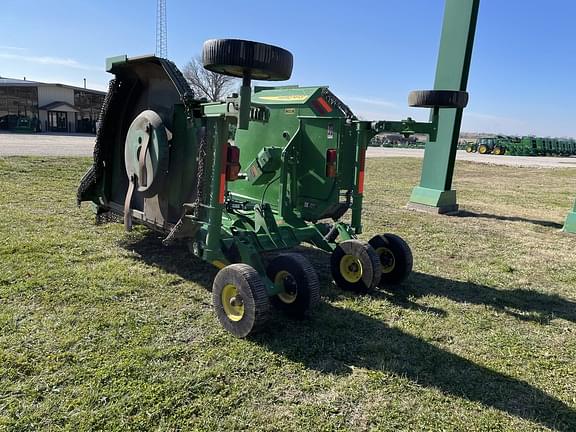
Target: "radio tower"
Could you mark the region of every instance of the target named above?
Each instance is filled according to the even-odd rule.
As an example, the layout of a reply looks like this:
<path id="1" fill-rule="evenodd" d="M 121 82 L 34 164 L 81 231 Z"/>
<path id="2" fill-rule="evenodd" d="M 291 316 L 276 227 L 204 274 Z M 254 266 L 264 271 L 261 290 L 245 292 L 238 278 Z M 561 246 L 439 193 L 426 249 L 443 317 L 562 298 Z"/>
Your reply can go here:
<path id="1" fill-rule="evenodd" d="M 157 0 L 157 11 L 156 34 L 156 49 L 155 56 L 162 58 L 167 58 L 167 27 L 166 4 L 166 0 Z"/>

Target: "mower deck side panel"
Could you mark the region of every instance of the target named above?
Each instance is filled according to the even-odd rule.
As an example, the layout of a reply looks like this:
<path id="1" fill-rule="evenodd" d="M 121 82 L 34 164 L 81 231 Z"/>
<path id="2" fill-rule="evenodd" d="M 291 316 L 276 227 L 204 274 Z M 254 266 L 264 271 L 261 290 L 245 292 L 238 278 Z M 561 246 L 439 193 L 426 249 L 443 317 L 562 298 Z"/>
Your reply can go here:
<path id="1" fill-rule="evenodd" d="M 143 111 L 152 110 L 159 115 L 165 128 L 176 138 L 170 143 L 169 171 L 171 178 L 170 187 L 163 187 L 158 194 L 158 200 L 162 202 L 164 208 L 161 225 L 168 223 L 175 223 L 181 215 L 181 204 L 185 198 L 192 198 L 182 186 L 184 176 L 189 183 L 195 174 L 184 166 L 194 167 L 195 151 L 195 139 L 187 139 L 187 121 L 181 103 L 181 96 L 159 59 L 151 56 L 115 62 L 110 66 L 120 89 L 111 100 L 115 112 L 105 117 L 100 127 L 105 132 L 100 151 L 104 152 L 103 174 L 97 187 L 102 195 L 94 202 L 103 204 L 119 214 L 127 193 L 129 180 L 127 176 L 124 154 L 128 130 L 133 120 Z M 135 191 L 131 201 L 131 209 L 143 212 L 145 205 L 145 196 Z"/>

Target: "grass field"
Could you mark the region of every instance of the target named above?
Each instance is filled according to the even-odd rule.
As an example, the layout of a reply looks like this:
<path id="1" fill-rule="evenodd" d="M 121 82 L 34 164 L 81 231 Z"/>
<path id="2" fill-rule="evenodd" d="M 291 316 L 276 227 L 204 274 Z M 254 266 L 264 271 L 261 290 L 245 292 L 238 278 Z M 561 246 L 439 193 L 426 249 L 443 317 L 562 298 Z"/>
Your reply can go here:
<path id="1" fill-rule="evenodd" d="M 576 237 L 559 232 L 576 194 L 576 170 L 525 169 L 458 163 L 456 185 L 464 211 L 461 217 L 442 217 L 406 211 L 403 207 L 418 178 L 420 161 L 409 159 L 369 160 L 364 240 L 379 232 L 395 232 L 407 238 L 415 254 L 415 272 L 403 287 L 366 296 L 349 294 L 330 286 L 328 257 L 314 251 L 305 251 L 318 268 L 322 285 L 322 304 L 311 318 L 295 322 L 277 314 L 269 331 L 250 340 L 235 340 L 220 327 L 212 311 L 209 289 L 215 272 L 209 266 L 192 258 L 184 246 L 162 247 L 158 238 L 143 228 L 126 235 L 119 224 L 95 226 L 89 207 L 75 208 L 75 187 L 90 161 L 86 159 L 0 158 L 0 430 L 20 431 L 37 430 L 295 430 L 302 431 L 361 430 L 576 430 Z"/>

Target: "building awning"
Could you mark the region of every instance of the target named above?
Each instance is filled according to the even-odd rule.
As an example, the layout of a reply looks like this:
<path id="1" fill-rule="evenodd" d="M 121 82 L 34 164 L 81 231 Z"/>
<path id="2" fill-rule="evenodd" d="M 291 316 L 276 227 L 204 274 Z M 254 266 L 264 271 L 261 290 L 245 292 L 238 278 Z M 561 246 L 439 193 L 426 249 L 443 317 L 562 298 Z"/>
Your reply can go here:
<path id="1" fill-rule="evenodd" d="M 50 111 L 71 112 L 76 113 L 81 112 L 72 105 L 66 102 L 61 101 L 57 101 L 46 105 L 39 107 L 39 110 Z"/>

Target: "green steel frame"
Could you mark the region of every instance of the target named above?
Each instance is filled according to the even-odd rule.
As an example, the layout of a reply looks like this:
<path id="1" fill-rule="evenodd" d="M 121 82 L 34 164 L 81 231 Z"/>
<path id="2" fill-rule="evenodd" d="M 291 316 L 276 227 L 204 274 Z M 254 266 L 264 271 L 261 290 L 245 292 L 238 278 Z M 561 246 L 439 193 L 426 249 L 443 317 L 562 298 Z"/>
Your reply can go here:
<path id="1" fill-rule="evenodd" d="M 564 231 L 567 232 L 571 233 L 576 234 L 576 201 L 571 212 L 568 214 L 564 228 Z"/>
<path id="2" fill-rule="evenodd" d="M 345 129 L 346 118 L 339 114 L 322 118 L 314 115 L 306 104 L 291 109 L 297 110 L 300 115 L 278 117 L 273 111 L 287 112 L 284 104 L 275 109 L 274 105 L 262 106 L 274 120 L 275 128 L 268 126 L 266 130 L 278 131 L 283 130 L 288 142 L 282 152 L 278 182 L 271 181 L 266 185 L 265 192 L 273 185 L 264 202 L 253 203 L 257 192 L 252 184 L 245 187 L 226 182 L 221 175 L 213 175 L 205 220 L 185 219 L 185 223 L 200 224 L 201 228 L 195 231 L 197 240 L 205 245 L 200 248 L 192 248 L 199 257 L 221 268 L 231 264 L 224 250 L 237 250 L 242 262 L 250 265 L 262 275 L 266 275 L 266 267 L 261 255 L 266 253 L 294 247 L 302 243 L 308 243 L 328 252 L 333 252 L 338 242 L 328 240 L 321 223 L 307 223 L 295 209 L 297 196 L 293 181 L 297 177 L 295 167 L 302 164 L 296 143 L 301 137 L 305 122 L 331 121 L 335 130 Z M 361 218 L 363 195 L 364 158 L 368 142 L 380 132 L 394 132 L 406 134 L 421 133 L 435 137 L 438 126 L 438 109 L 434 109 L 430 123 L 417 122 L 409 118 L 401 121 L 384 121 L 374 122 L 353 120 L 351 130 L 341 136 L 348 141 L 344 148 L 353 148 L 353 165 L 343 152 L 339 157 L 343 177 L 338 182 L 346 183 L 346 177 L 351 177 L 351 223 L 337 222 L 333 226 L 338 233 L 338 241 L 353 239 L 363 231 Z M 253 153 L 261 149 L 257 125 L 249 130 L 242 128 L 242 109 L 237 110 L 233 107 L 242 105 L 241 97 L 222 103 L 211 103 L 202 105 L 202 112 L 214 141 L 213 173 L 221 173 L 225 162 L 224 147 L 217 144 L 225 141 L 229 125 L 237 124 L 236 141 L 248 160 L 254 157 Z M 308 93 L 307 99 L 314 99 L 328 90 L 324 88 L 303 88 L 288 86 L 272 88 L 256 89 L 254 95 L 244 95 L 247 100 L 251 100 L 253 106 L 258 106 L 259 99 L 298 98 L 304 92 Z M 252 201 L 251 209 L 241 214 L 230 213 L 218 193 L 224 189 L 231 199 Z M 270 296 L 277 294 L 281 289 L 265 276 L 263 280 Z M 312 148 L 323 145 L 316 142 L 307 147 Z"/>
<path id="3" fill-rule="evenodd" d="M 413 190 L 408 207 L 417 210 L 427 211 L 444 214 L 458 211 L 456 191 L 452 190 L 452 181 L 463 112 L 463 109 L 440 109 L 438 123 L 438 129 L 436 139 L 431 138 L 430 143 L 426 146 L 420 184 Z M 472 54 L 480 0 L 446 0 L 443 28 L 434 89 L 466 91 Z"/>
<path id="4" fill-rule="evenodd" d="M 436 139 L 431 136 L 429 145 L 426 145 L 420 184 L 413 191 L 407 207 L 416 210 L 445 214 L 456 213 L 458 209 L 457 194 L 452 188 L 455 161 L 463 113 L 463 109 L 440 109 L 439 114 L 434 111 L 433 116 L 439 115 Z M 446 0 L 444 20 L 436 74 L 435 89 L 442 89 L 466 91 L 474 43 L 480 0 Z M 573 210 L 569 213 L 564 228 L 565 232 L 576 233 L 576 202 Z"/>

